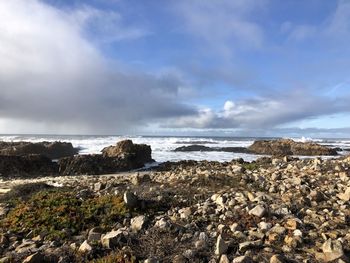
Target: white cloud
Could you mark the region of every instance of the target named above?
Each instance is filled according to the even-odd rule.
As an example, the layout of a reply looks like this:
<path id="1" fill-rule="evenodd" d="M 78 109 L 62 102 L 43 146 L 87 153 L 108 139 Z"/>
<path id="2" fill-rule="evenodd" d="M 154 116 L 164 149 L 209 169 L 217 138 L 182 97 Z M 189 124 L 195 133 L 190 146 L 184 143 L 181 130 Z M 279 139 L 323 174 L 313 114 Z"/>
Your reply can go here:
<path id="1" fill-rule="evenodd" d="M 350 112 L 350 107 L 348 103 L 349 94 L 345 95 L 342 97 L 331 98 L 313 95 L 303 90 L 294 90 L 294 91 L 270 97 L 262 97 L 253 99 L 233 101 L 226 101 L 221 110 L 215 110 L 207 108 L 191 116 L 187 116 L 184 118 L 176 118 L 165 125 L 165 127 L 219 129 L 229 129 L 236 128 L 248 130 L 261 129 L 267 128 L 270 129 L 278 127 L 284 124 L 289 124 L 297 121 L 310 119 L 322 116 L 327 116 L 341 112 Z"/>
<path id="2" fill-rule="evenodd" d="M 74 14 L 81 14 L 79 10 L 69 11 L 60 10 L 36 0 L 12 0 L 10 1 L 0 1 L 0 92 L 0 119 L 10 125 L 16 124 L 13 132 L 38 132 L 37 127 L 42 127 L 42 132 L 56 132 L 60 127 L 64 127 L 66 133 L 79 129 L 83 132 L 116 133 L 130 129 L 130 127 L 146 125 L 148 122 L 176 116 L 184 116 L 195 111 L 179 101 L 179 88 L 183 87 L 181 78 L 170 74 L 157 76 L 136 72 L 125 71 L 123 65 L 115 66 L 106 61 L 99 51 L 82 33 L 84 29 L 81 17 L 74 19 Z M 6 130 L 4 123 L 0 131 Z"/>

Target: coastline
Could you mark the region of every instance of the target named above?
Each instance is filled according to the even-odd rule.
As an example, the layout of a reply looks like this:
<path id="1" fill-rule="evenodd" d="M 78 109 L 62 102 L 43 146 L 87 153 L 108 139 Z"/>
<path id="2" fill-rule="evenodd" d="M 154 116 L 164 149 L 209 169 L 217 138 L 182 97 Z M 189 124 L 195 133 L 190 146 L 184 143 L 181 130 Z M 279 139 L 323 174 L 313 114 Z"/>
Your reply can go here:
<path id="1" fill-rule="evenodd" d="M 73 262 L 78 262 L 82 256 L 86 262 L 101 257 L 108 261 L 121 256 L 130 260 L 134 257 L 138 262 L 155 259 L 164 262 L 212 262 L 209 260 L 246 260 L 238 262 L 270 262 L 276 258 L 286 260 L 306 261 L 323 261 L 328 262 L 330 258 L 341 258 L 346 262 L 349 251 L 350 238 L 347 228 L 350 216 L 350 175 L 350 158 L 343 158 L 323 160 L 319 158 L 306 159 L 262 158 L 261 162 L 248 163 L 239 161 L 225 162 L 191 161 L 175 163 L 169 163 L 159 170 L 102 175 L 90 175 L 51 177 L 13 181 L 14 184 L 45 183 L 56 186 L 56 191 L 65 193 L 66 189 L 92 204 L 93 200 L 107 196 L 121 196 L 134 212 L 123 215 L 123 220 L 116 220 L 100 230 L 94 230 L 98 225 L 85 228 L 75 234 L 64 237 L 64 242 L 55 243 L 55 252 L 46 245 L 57 239 L 44 235 L 39 238 L 27 232 L 37 233 L 35 228 L 29 229 L 22 234 L 15 232 L 4 234 L 8 240 L 25 234 L 27 238 L 17 243 L 20 249 L 15 246 L 13 250 L 3 250 L 7 257 L 22 259 L 35 255 L 42 258 L 49 254 L 58 258 L 62 257 L 59 251 L 68 250 L 77 255 L 65 255 Z M 40 205 L 35 209 L 44 209 Z M 28 222 L 22 222 L 23 226 Z M 92 237 L 98 236 L 97 240 Z"/>

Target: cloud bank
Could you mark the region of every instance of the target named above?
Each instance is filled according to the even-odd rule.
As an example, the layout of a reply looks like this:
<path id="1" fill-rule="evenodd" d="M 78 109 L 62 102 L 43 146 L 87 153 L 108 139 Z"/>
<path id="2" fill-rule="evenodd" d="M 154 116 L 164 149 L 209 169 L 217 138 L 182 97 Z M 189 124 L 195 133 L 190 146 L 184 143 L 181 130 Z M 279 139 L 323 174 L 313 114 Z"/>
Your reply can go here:
<path id="1" fill-rule="evenodd" d="M 72 126 L 75 130 L 108 133 L 116 133 L 126 131 L 136 125 L 141 126 L 153 121 L 176 116 L 184 116 L 195 113 L 193 109 L 179 101 L 179 88 L 182 84 L 182 80 L 170 75 L 154 76 L 140 72 L 127 71 L 123 66 L 116 63 L 107 61 L 94 45 L 84 37 L 83 31 L 86 22 L 91 22 L 91 17 L 98 16 L 96 28 L 101 26 L 103 17 L 107 18 L 106 25 L 112 26 L 110 12 L 105 16 L 101 13 L 85 7 L 81 10 L 72 10 L 62 11 L 36 0 L 20 1 L 0 1 L 0 58 L 0 85 L 1 89 L 0 104 L 0 118 L 24 121 L 26 126 L 31 121 L 35 123 L 45 122 L 47 127 L 54 127 L 55 123 L 61 127 L 65 127 L 67 133 Z M 115 41 L 120 41 L 126 38 L 142 36 L 134 29 L 116 30 L 114 35 L 108 34 Z M 120 23 L 121 18 L 114 13 L 113 17 Z"/>

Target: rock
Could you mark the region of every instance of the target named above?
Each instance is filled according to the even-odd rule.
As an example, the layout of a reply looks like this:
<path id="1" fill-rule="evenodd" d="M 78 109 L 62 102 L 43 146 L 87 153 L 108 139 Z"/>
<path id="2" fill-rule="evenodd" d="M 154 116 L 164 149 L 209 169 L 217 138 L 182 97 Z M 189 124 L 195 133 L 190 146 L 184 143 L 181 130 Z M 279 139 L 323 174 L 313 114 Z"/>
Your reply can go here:
<path id="1" fill-rule="evenodd" d="M 132 209 L 139 207 L 139 200 L 137 196 L 133 193 L 129 191 L 125 191 L 123 197 L 124 203 L 125 201 L 126 206 Z"/>
<path id="2" fill-rule="evenodd" d="M 287 261 L 287 260 L 284 256 L 276 254 L 277 255 L 273 255 L 270 259 L 270 263 L 286 263 Z"/>
<path id="3" fill-rule="evenodd" d="M 7 247 L 9 244 L 9 240 L 7 236 L 3 234 L 0 234 L 0 247 Z"/>
<path id="4" fill-rule="evenodd" d="M 118 229 L 119 230 L 109 232 L 105 235 L 102 235 L 101 242 L 104 248 L 105 247 L 111 249 L 115 248 L 126 242 L 125 234 L 122 230 Z"/>
<path id="5" fill-rule="evenodd" d="M 215 254 L 217 255 L 221 255 L 225 253 L 226 253 L 226 252 L 228 248 L 228 246 L 224 240 L 223 240 L 221 235 L 219 235 L 216 242 Z"/>
<path id="6" fill-rule="evenodd" d="M 94 191 L 98 192 L 99 191 L 103 190 L 105 186 L 102 182 L 98 182 L 94 184 Z"/>
<path id="7" fill-rule="evenodd" d="M 262 245 L 262 241 L 261 240 L 258 240 L 254 241 L 249 241 L 243 242 L 239 244 L 239 250 L 242 254 L 243 253 L 252 248 L 260 247 Z"/>
<path id="8" fill-rule="evenodd" d="M 300 236 L 289 236 L 287 235 L 284 240 L 285 243 L 288 247 L 293 248 L 297 248 L 302 242 L 302 240 Z"/>
<path id="9" fill-rule="evenodd" d="M 89 244 L 87 240 L 85 240 L 80 246 L 78 250 L 80 252 L 84 253 L 88 253 L 92 251 L 93 249 L 91 245 Z"/>
<path id="10" fill-rule="evenodd" d="M 23 263 L 40 263 L 44 262 L 45 258 L 41 253 L 36 253 L 34 254 L 33 254 L 29 256 L 24 259 Z"/>
<path id="11" fill-rule="evenodd" d="M 10 156 L 0 155 L 0 177 L 21 177 L 38 176 L 57 175 L 58 171 L 58 167 L 56 163 L 52 162 L 51 159 L 41 155 L 36 155 L 14 156 Z"/>
<path id="12" fill-rule="evenodd" d="M 111 157 L 126 158 L 135 163 L 135 166 L 143 167 L 145 163 L 154 162 L 151 155 L 151 147 L 147 145 L 143 144 L 135 144 L 130 140 L 124 140 L 119 142 L 114 146 L 110 146 L 105 148 L 101 151 L 104 157 Z"/>
<path id="13" fill-rule="evenodd" d="M 1 258 L 0 259 L 0 263 L 12 263 L 13 262 L 11 258 L 9 257 L 3 257 Z"/>
<path id="14" fill-rule="evenodd" d="M 91 241 L 96 242 L 96 241 L 100 241 L 102 233 L 102 229 L 98 227 L 94 227 L 96 228 L 92 228 L 89 232 L 88 234 L 88 238 L 87 240 L 91 242 Z"/>
<path id="15" fill-rule="evenodd" d="M 183 208 L 179 210 L 180 218 L 185 219 L 187 219 L 192 213 L 192 208 L 190 207 L 185 207 L 187 208 Z"/>
<path id="16" fill-rule="evenodd" d="M 344 255 L 343 247 L 341 242 L 337 240 L 333 240 L 329 239 L 322 245 L 322 249 L 324 257 L 325 262 L 330 262 L 343 257 Z"/>
<path id="17" fill-rule="evenodd" d="M 172 261 L 172 263 L 185 263 L 187 262 L 186 258 L 182 255 L 175 255 Z"/>
<path id="18" fill-rule="evenodd" d="M 34 241 L 30 240 L 25 240 L 21 243 L 23 244 L 18 245 L 15 249 L 16 252 L 20 254 L 22 253 L 26 253 L 26 252 L 35 250 L 37 247 L 36 243 Z"/>
<path id="19" fill-rule="evenodd" d="M 147 217 L 143 215 L 142 215 L 135 217 L 131 219 L 131 227 L 132 231 L 135 231 L 136 232 L 141 230 L 145 225 L 147 221 Z"/>
<path id="20" fill-rule="evenodd" d="M 346 202 L 350 201 L 350 187 L 347 187 L 347 188 L 344 193 L 342 193 L 338 194 L 338 198 Z"/>
<path id="21" fill-rule="evenodd" d="M 169 223 L 167 222 L 165 218 L 162 218 L 156 221 L 154 226 L 161 229 L 165 229 L 169 227 Z"/>
<path id="22" fill-rule="evenodd" d="M 112 157 L 108 157 L 98 154 L 92 154 L 90 155 L 78 155 L 71 157 L 61 158 L 58 163 L 59 167 L 59 173 L 62 175 L 93 175 L 108 174 L 125 171 L 143 167 L 128 159 L 116 158 Z"/>
<path id="23" fill-rule="evenodd" d="M 230 263 L 230 262 L 226 254 L 222 254 L 224 255 L 221 255 L 219 263 Z"/>
<path id="24" fill-rule="evenodd" d="M 249 214 L 256 216 L 261 218 L 262 217 L 267 213 L 267 210 L 262 205 L 258 205 L 256 206 L 252 209 L 249 212 Z"/>
<path id="25" fill-rule="evenodd" d="M 78 153 L 78 149 L 73 147 L 71 143 L 63 142 L 40 142 L 36 143 L 26 142 L 0 142 L 0 155 L 21 156 L 33 154 L 39 154 L 51 159 L 58 159 L 64 157 L 72 156 Z"/>
<path id="26" fill-rule="evenodd" d="M 255 141 L 248 149 L 252 152 L 256 154 L 265 154 L 278 156 L 295 155 L 311 156 L 320 155 L 337 155 L 337 151 L 333 149 L 315 143 L 309 142 L 296 142 L 290 139 L 280 139 L 276 140 L 265 140 Z"/>
<path id="27" fill-rule="evenodd" d="M 159 263 L 159 261 L 152 257 L 151 258 L 147 258 L 144 262 L 145 263 Z"/>
<path id="28" fill-rule="evenodd" d="M 240 256 L 235 258 L 234 258 L 232 262 L 233 263 L 253 263 L 252 259 L 248 256 Z"/>
<path id="29" fill-rule="evenodd" d="M 313 190 L 312 192 L 311 190 L 309 197 L 310 195 L 310 199 L 315 201 L 318 202 L 324 201 L 325 199 L 324 195 L 319 191 L 315 190 Z"/>
<path id="30" fill-rule="evenodd" d="M 139 174 L 137 173 L 136 175 L 131 178 L 131 180 L 132 184 L 137 185 L 142 185 L 140 184 L 151 182 L 151 178 L 150 178 L 149 174 Z"/>
<path id="31" fill-rule="evenodd" d="M 286 229 L 293 230 L 300 228 L 301 224 L 302 223 L 300 219 L 295 218 L 291 218 L 287 220 L 284 226 Z"/>

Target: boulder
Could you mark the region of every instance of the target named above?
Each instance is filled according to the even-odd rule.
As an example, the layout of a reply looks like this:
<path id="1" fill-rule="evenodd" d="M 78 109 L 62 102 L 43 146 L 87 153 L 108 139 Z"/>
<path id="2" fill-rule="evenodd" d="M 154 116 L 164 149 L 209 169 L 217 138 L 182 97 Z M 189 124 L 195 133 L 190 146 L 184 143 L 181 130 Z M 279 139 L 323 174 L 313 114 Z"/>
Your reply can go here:
<path id="1" fill-rule="evenodd" d="M 101 151 L 104 157 L 110 157 L 125 158 L 131 161 L 141 167 L 146 163 L 153 162 L 154 162 L 151 155 L 151 148 L 149 145 L 143 144 L 135 144 L 130 140 L 124 140 L 119 142 L 114 146 L 105 147 L 102 151 Z"/>
<path id="2" fill-rule="evenodd" d="M 36 143 L 26 142 L 0 142 L 0 155 L 21 156 L 31 154 L 40 154 L 47 157 L 51 159 L 58 159 L 64 157 L 72 156 L 78 153 L 78 149 L 73 147 L 72 143 L 62 142 L 40 142 Z"/>
<path id="3" fill-rule="evenodd" d="M 62 175 L 83 175 L 81 174 L 90 175 L 94 175 L 107 174 L 135 169 L 140 167 L 139 163 L 136 163 L 129 159 L 110 157 L 104 156 L 100 154 L 93 154 L 91 155 L 78 155 L 71 157 L 62 158 L 58 161 L 59 169 L 59 173 Z"/>
<path id="4" fill-rule="evenodd" d="M 337 155 L 337 150 L 323 146 L 315 143 L 309 142 L 296 142 L 290 139 L 279 139 L 277 140 L 262 140 L 256 141 L 250 146 L 248 148 L 252 153 L 259 154 L 273 155 L 277 156 L 296 155 L 311 156 L 328 155 L 332 156 Z"/>
<path id="5" fill-rule="evenodd" d="M 122 230 L 118 229 L 119 230 L 109 232 L 105 235 L 102 236 L 101 240 L 102 246 L 106 248 L 113 249 L 119 246 L 120 246 L 126 242 L 126 239 L 125 234 Z"/>
<path id="6" fill-rule="evenodd" d="M 37 176 L 58 175 L 58 165 L 47 157 L 40 155 L 11 156 L 0 155 L 0 177 L 22 177 Z"/>

